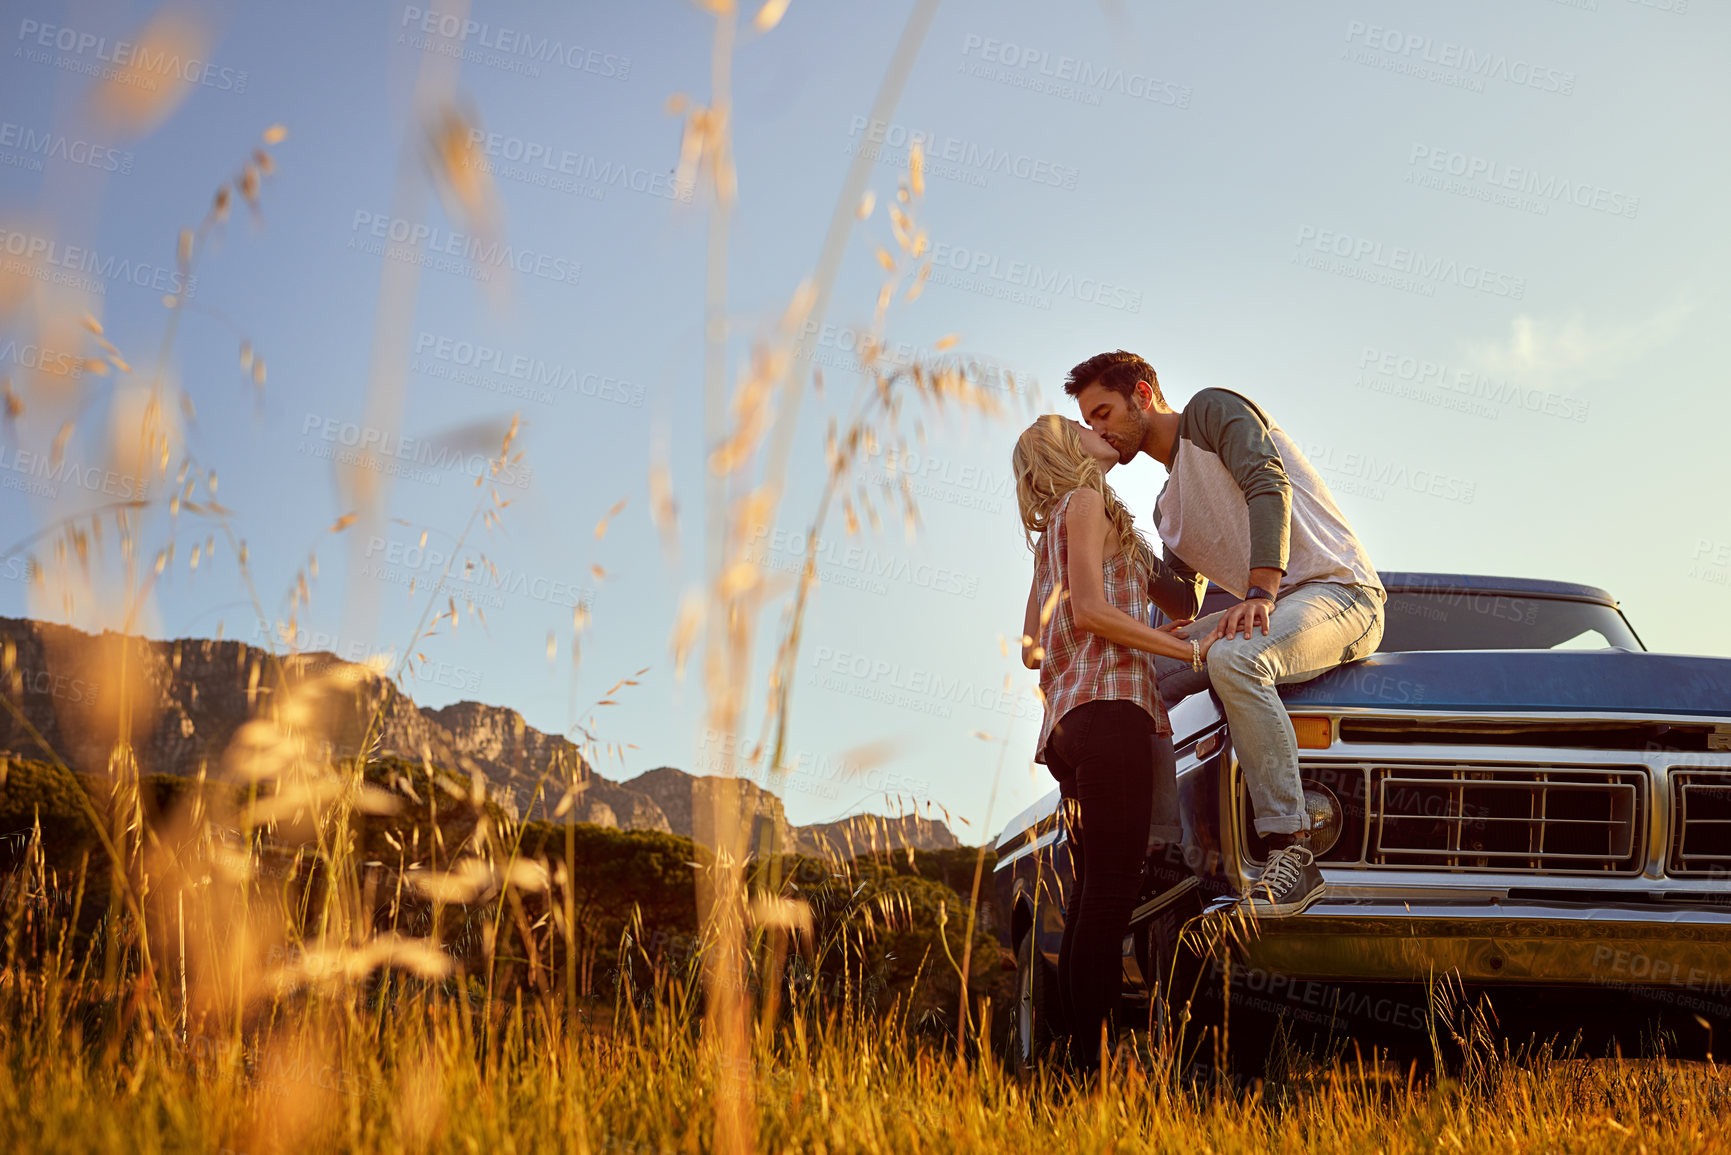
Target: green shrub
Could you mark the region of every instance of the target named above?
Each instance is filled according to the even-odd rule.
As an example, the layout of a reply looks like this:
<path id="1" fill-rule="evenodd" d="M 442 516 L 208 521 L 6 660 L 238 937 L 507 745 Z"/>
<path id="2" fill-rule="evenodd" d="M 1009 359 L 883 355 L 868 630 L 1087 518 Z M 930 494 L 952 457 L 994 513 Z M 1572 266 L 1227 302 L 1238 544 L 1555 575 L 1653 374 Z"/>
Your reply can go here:
<path id="1" fill-rule="evenodd" d="M 90 793 L 78 775 L 57 765 L 36 760 L 7 758 L 4 783 L 0 788 L 0 862 L 9 870 L 22 861 L 23 850 L 38 820 L 41 826 L 44 853 L 48 865 L 63 872 L 75 868 L 87 852 L 95 860 L 102 856 L 99 837 L 90 820 Z"/>

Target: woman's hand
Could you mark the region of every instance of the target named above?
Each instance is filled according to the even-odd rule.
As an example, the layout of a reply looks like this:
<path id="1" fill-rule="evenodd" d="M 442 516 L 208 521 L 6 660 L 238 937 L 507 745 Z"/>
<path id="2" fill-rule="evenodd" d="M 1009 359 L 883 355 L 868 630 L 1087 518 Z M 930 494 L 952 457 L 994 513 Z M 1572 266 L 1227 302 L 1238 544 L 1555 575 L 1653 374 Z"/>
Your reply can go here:
<path id="1" fill-rule="evenodd" d="M 1200 655 L 1205 663 L 1209 652 L 1215 642 L 1224 636 L 1218 627 L 1205 637 L 1198 640 L 1200 644 Z"/>
<path id="2" fill-rule="evenodd" d="M 1216 623 L 1215 627 L 1204 636 L 1193 636 L 1184 632 L 1194 624 L 1194 619 L 1181 619 L 1156 628 L 1156 632 L 1168 634 L 1185 642 L 1196 641 L 1199 646 L 1201 659 L 1205 661 L 1208 653 L 1215 641 L 1224 636 L 1220 623 Z M 1196 655 L 1186 655 L 1187 659 Z"/>

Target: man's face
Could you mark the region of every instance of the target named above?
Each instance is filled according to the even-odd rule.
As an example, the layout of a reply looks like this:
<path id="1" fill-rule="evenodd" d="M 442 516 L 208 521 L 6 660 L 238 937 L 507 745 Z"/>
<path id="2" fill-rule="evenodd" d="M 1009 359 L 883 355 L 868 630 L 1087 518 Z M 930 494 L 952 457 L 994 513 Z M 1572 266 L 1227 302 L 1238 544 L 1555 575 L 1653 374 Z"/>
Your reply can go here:
<path id="1" fill-rule="evenodd" d="M 1118 392 L 1099 383 L 1091 383 L 1078 392 L 1077 399 L 1084 422 L 1108 441 L 1119 454 L 1121 463 L 1129 463 L 1141 449 L 1149 423 L 1147 409 L 1137 401 L 1143 401 L 1142 394 L 1148 387 L 1138 384 L 1136 399 L 1128 399 Z"/>

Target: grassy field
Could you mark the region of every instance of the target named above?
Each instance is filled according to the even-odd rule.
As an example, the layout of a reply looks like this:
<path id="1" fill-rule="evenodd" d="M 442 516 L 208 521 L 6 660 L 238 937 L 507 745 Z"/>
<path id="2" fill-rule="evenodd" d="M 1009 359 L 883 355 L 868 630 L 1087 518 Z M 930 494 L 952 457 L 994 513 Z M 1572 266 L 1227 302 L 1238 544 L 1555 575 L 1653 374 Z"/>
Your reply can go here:
<path id="1" fill-rule="evenodd" d="M 914 1037 L 901 1019 L 850 1015 L 845 1008 L 802 1015 L 756 1037 L 749 1062 L 720 1063 L 692 1020 L 667 1003 L 639 1015 L 627 1005 L 568 1023 L 551 1007 L 518 1000 L 483 1011 L 422 993 L 392 992 L 381 1005 L 325 1000 L 279 1004 L 247 1031 L 213 1036 L 154 1031 L 138 1018 L 118 1035 L 101 1025 L 129 1009 L 90 1002 L 76 985 L 12 971 L 4 976 L 0 1142 L 15 1151 L 529 1151 L 642 1152 L 711 1150 L 718 1114 L 737 1112 L 753 1147 L 779 1151 L 985 1150 L 992 1151 L 1628 1151 L 1724 1149 L 1728 1093 L 1720 1071 L 1702 1064 L 1492 1059 L 1461 1078 L 1418 1077 L 1354 1062 L 1338 1065 L 1271 1088 L 1185 1088 L 1154 1056 L 1122 1054 L 1103 1088 L 1077 1087 L 1059 1075 L 1022 1082 L 989 1058 L 956 1061 L 950 1047 Z"/>
<path id="2" fill-rule="evenodd" d="M 1690 1151 L 1726 1148 L 1729 1091 L 1713 1063 L 1597 1059 L 1510 1046 L 1482 1029 L 1451 1035 L 1449 1060 L 1406 1065 L 1338 1049 L 1327 1059 L 1283 1051 L 1265 1083 L 1147 1039 L 1125 1046 L 1096 1085 L 1079 1086 L 1054 1069 L 1022 1078 L 1001 1059 L 1008 1003 L 1001 957 L 976 922 L 971 869 L 836 861 L 810 877 L 748 852 L 749 817 L 716 803 L 716 849 L 677 854 L 638 838 L 639 863 L 567 827 L 510 821 L 477 776 L 380 754 L 377 725 L 366 725 L 356 755 L 333 763 L 339 703 L 374 684 L 357 666 L 293 683 L 277 657 L 249 669 L 248 716 L 208 782 L 188 769 L 160 782 L 140 773 L 129 738 L 141 727 L 125 692 L 140 676 L 121 648 L 101 677 L 112 748 L 91 792 L 25 718 L 15 653 L 0 648 L 0 698 L 43 761 L 27 777 L 0 758 L 0 810 L 10 815 L 0 855 L 0 1151 L 265 1152 L 1054 1151 Z M 681 602 L 669 647 L 676 670 L 698 670 L 710 732 L 765 735 L 736 771 L 785 772 L 790 696 L 821 535 L 837 515 L 850 534 L 919 522 L 908 478 L 871 495 L 850 483 L 865 455 L 923 444 L 925 419 L 954 412 L 997 418 L 1035 395 L 984 387 L 977 365 L 881 363 L 889 306 L 915 301 L 931 269 L 929 238 L 917 219 L 925 163 L 916 144 L 905 176 L 874 217 L 870 154 L 855 155 L 815 268 L 736 381 L 728 379 L 727 325 L 706 323 L 702 405 L 716 429 L 703 498 L 704 586 Z M 171 565 L 210 566 L 220 539 L 257 618 L 291 640 L 317 574 L 316 551 L 292 579 L 283 616 L 260 601 L 240 525 L 163 414 L 194 411 L 168 372 L 182 308 L 170 308 L 135 446 L 115 434 L 115 467 L 148 478 L 157 497 L 99 510 L 55 509 L 30 560 L 41 597 L 70 618 L 93 563 L 114 581 L 97 617 L 130 635 L 151 618 L 153 579 Z M 849 237 L 866 226 L 885 277 L 863 347 L 855 399 L 832 413 L 815 509 L 783 509 L 788 470 L 805 382 L 794 347 L 808 317 L 823 319 Z M 728 85 L 738 12 L 719 2 L 708 104 L 673 93 L 667 105 L 683 124 L 678 178 L 706 194 L 705 315 L 728 318 L 726 244 L 736 187 Z M 401 182 L 429 181 L 469 233 L 492 236 L 496 205 L 455 92 L 431 55 L 422 79 L 434 116 L 405 136 Z M 286 128 L 274 125 L 175 248 L 185 278 L 237 204 L 255 212 Z M 810 526 L 805 564 L 790 591 L 761 571 L 750 544 L 785 515 Z M 513 419 L 451 551 L 497 525 L 508 500 L 489 482 L 522 456 Z M 401 686 L 428 639 L 459 622 L 457 600 L 440 595 L 446 566 L 400 659 L 375 671 Z M 893 112 L 936 3 L 918 0 L 873 107 Z M 93 315 L 54 315 L 50 334 L 83 333 L 102 376 L 134 372 Z M 367 410 L 399 411 L 409 344 L 396 339 L 369 378 Z M 650 515 L 665 543 L 681 539 L 667 461 L 650 461 Z M 389 512 L 387 493 L 355 468 L 355 508 L 332 523 L 328 539 Z M 379 330 L 414 314 L 416 283 L 405 273 L 380 285 Z M 546 657 L 569 654 L 574 684 L 587 610 L 578 608 L 562 641 L 549 630 Z M 642 891 L 623 930 L 590 899 L 628 886 Z M 139 87 L 118 87 L 139 124 L 168 115 Z M 207 541 L 176 559 L 173 518 L 197 519 Z M 557 816 L 580 789 L 575 766 L 569 781 L 536 783 Z M 242 365 L 262 390 L 265 364 L 243 340 Z M 767 32 L 786 5 L 769 2 L 753 22 Z M 582 723 L 586 759 L 604 747 Z M 26 411 L 7 387 L 8 420 Z"/>
<path id="3" fill-rule="evenodd" d="M 213 870 L 115 878 L 122 896 L 93 919 L 88 904 L 100 902 L 87 864 L 72 878 L 50 866 L 37 837 L 21 848 L 3 882 L 6 967 L 0 973 L 0 1149 L 22 1151 L 434 1152 L 893 1151 L 1623 1151 L 1713 1150 L 1730 1146 L 1731 1092 L 1714 1063 L 1583 1058 L 1541 1047 L 1518 1053 L 1470 1013 L 1437 1025 L 1449 1047 L 1441 1062 L 1396 1064 L 1347 1046 L 1330 1061 L 1283 1047 L 1266 1082 L 1223 1073 L 1198 1049 L 1175 1055 L 1138 1034 L 1122 1045 L 1105 1080 L 1081 1086 L 1055 1068 L 1022 1078 L 1002 1059 L 1005 1008 L 975 990 L 959 1037 L 941 951 L 927 950 L 910 985 L 868 994 L 861 977 L 872 950 L 848 952 L 843 941 L 907 949 L 917 913 L 904 891 L 886 890 L 842 919 L 819 919 L 808 934 L 778 937 L 772 921 L 748 934 L 738 1033 L 730 1037 L 711 1012 L 722 960 L 711 947 L 650 954 L 644 926 L 628 927 L 605 981 L 577 984 L 584 950 L 561 950 L 558 920 L 539 916 L 518 939 L 504 932 L 467 964 L 418 941 L 376 931 L 336 951 L 293 937 L 337 915 L 340 889 L 262 874 L 223 883 L 223 846 L 203 834 L 179 846 L 181 864 Z M 435 923 L 449 928 L 506 916 L 535 886 L 463 897 L 469 917 Z M 170 826 L 140 841 L 173 849 Z M 809 963 L 840 960 L 840 974 Z"/>

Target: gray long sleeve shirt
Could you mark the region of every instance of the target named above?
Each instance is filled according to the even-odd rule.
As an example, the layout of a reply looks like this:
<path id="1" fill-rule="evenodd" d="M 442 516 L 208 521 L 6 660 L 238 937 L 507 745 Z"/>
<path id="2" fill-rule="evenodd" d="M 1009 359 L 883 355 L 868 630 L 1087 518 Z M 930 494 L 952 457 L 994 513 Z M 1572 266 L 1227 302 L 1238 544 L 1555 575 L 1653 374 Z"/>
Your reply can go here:
<path id="1" fill-rule="evenodd" d="M 1250 400 L 1224 388 L 1200 390 L 1182 410 L 1167 483 L 1156 502 L 1153 521 L 1164 545 L 1162 572 L 1154 576 L 1151 594 L 1163 607 L 1188 608 L 1192 617 L 1200 607 L 1207 579 L 1243 598 L 1251 568 L 1281 569 L 1281 592 L 1312 580 L 1362 585 L 1382 593 L 1380 578 L 1324 482 L 1294 441 Z"/>

